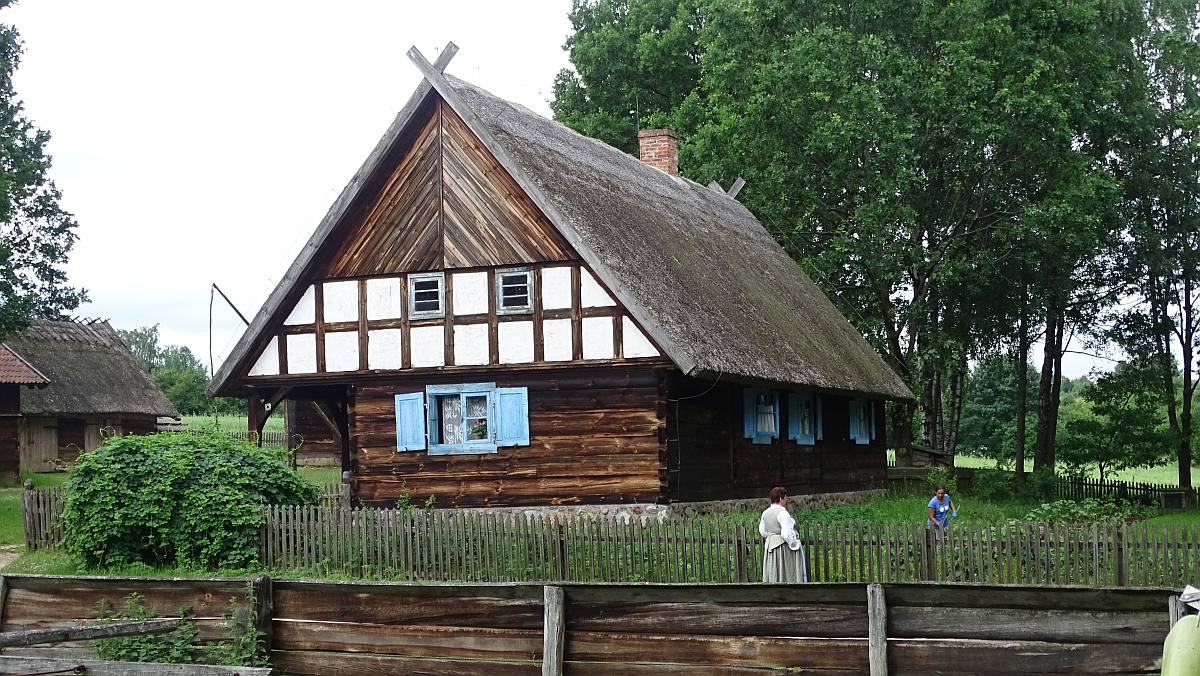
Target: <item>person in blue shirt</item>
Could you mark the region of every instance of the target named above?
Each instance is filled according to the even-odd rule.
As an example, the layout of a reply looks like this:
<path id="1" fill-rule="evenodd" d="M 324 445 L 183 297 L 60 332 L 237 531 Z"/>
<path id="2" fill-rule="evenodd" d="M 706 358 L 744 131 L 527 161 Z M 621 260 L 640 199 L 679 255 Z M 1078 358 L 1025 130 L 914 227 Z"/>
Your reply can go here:
<path id="1" fill-rule="evenodd" d="M 930 500 L 927 506 L 927 526 L 936 526 L 944 533 L 948 525 L 948 521 L 951 516 L 957 517 L 957 510 L 944 485 L 938 484 L 936 488 L 934 497 Z"/>

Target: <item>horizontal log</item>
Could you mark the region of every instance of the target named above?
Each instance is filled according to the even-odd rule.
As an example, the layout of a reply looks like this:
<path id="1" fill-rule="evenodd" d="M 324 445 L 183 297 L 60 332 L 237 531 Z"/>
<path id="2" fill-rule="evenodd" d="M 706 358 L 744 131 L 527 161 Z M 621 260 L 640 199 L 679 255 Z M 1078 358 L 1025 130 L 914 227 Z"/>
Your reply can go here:
<path id="1" fill-rule="evenodd" d="M 398 606 L 408 601 L 405 597 L 428 598 L 455 598 L 508 599 L 534 601 L 540 607 L 543 598 L 542 585 L 525 583 L 482 583 L 460 582 L 447 583 L 431 582 L 382 582 L 315 580 L 272 580 L 272 587 L 276 594 L 285 591 L 306 591 L 326 593 L 336 595 L 367 594 L 386 601 L 387 606 Z"/>
<path id="2" fill-rule="evenodd" d="M 83 618 L 48 620 L 33 618 L 26 618 L 5 622 L 3 627 L 4 631 L 48 630 L 55 630 L 79 627 L 81 623 L 96 621 L 95 617 Z M 224 638 L 228 631 L 228 621 L 217 618 L 202 618 L 194 620 L 194 627 L 200 641 L 220 640 Z"/>
<path id="3" fill-rule="evenodd" d="M 1161 670 L 1162 647 L 1148 644 L 1070 644 L 1030 641 L 1000 641 L 965 639 L 888 639 L 889 673 L 895 676 L 920 676 L 938 672 L 961 674 L 968 671 L 993 674 L 1030 673 L 1063 674 L 1098 674 L 1151 673 Z"/>
<path id="4" fill-rule="evenodd" d="M 214 619 L 230 613 L 230 599 L 237 599 L 237 606 L 246 606 L 246 587 L 235 590 L 212 588 L 207 590 L 184 586 L 177 588 L 164 587 L 160 582 L 156 587 L 147 586 L 138 588 L 127 585 L 106 589 L 89 588 L 37 589 L 10 587 L 5 598 L 2 630 L 8 630 L 10 623 L 26 619 L 39 620 L 96 619 L 98 603 L 106 599 L 113 609 L 119 608 L 130 594 L 136 592 L 141 596 L 140 603 L 164 617 L 179 616 L 180 608 L 189 606 L 198 619 Z"/>
<path id="5" fill-rule="evenodd" d="M 275 588 L 273 612 L 275 619 L 337 622 L 521 629 L 540 630 L 542 621 L 541 601 L 534 599 L 508 599 L 504 598 L 389 596 L 386 603 L 378 603 L 379 593 L 336 593 L 321 589 Z"/>
<path id="6" fill-rule="evenodd" d="M 140 593 L 150 590 L 200 589 L 207 593 L 245 593 L 251 578 L 162 578 L 131 576 L 85 576 L 63 575 L 13 574 L 5 573 L 4 578 L 7 589 L 107 590 L 114 590 Z"/>
<path id="7" fill-rule="evenodd" d="M 643 473 L 656 474 L 661 465 L 656 455 L 613 455 L 572 458 L 523 458 L 516 454 L 503 458 L 486 455 L 476 455 L 407 457 L 399 453 L 390 454 L 396 461 L 389 463 L 365 453 L 359 453 L 360 464 L 354 476 L 359 479 L 400 480 L 420 479 L 424 481 L 503 478 L 576 477 L 590 475 L 627 475 Z"/>
<path id="8" fill-rule="evenodd" d="M 896 638 L 966 638 L 1004 640 L 1035 640 L 1068 643 L 1134 643 L 1162 645 L 1169 629 L 1164 612 L 1136 612 L 1080 611 L 1048 609 L 910 607 L 890 607 L 888 611 L 888 636 Z"/>
<path id="9" fill-rule="evenodd" d="M 576 436 L 540 437 L 532 438 L 529 446 L 499 449 L 496 454 L 488 454 L 489 457 L 500 458 L 518 457 L 526 459 L 601 456 L 631 454 L 657 454 L 662 446 L 655 431 L 655 434 L 583 438 Z M 436 457 L 423 452 L 405 452 L 404 458 L 396 451 L 393 428 L 390 436 L 386 436 L 387 443 L 382 443 L 384 437 L 357 433 L 356 439 L 360 440 L 359 453 L 373 462 L 404 462 L 408 459 Z"/>
<path id="10" fill-rule="evenodd" d="M 82 641 L 105 638 L 170 632 L 180 625 L 180 619 L 170 618 L 144 621 L 122 622 L 115 622 L 93 626 L 40 629 L 30 629 L 0 632 L 0 648 L 24 646 L 72 641 Z"/>
<path id="11" fill-rule="evenodd" d="M 651 603 L 575 602 L 567 606 L 568 627 L 575 631 L 674 633 L 694 635 L 795 636 L 834 638 L 865 638 L 867 634 L 867 611 L 864 605 L 795 605 L 685 602 L 671 603 Z"/>
<path id="12" fill-rule="evenodd" d="M 425 658 L 347 653 L 298 651 L 273 651 L 272 662 L 282 673 L 289 674 L 321 676 L 393 676 L 397 674 L 410 674 L 416 676 L 541 676 L 541 662 L 533 661 L 470 660 Z"/>
<path id="13" fill-rule="evenodd" d="M 539 498 L 545 504 L 575 504 L 587 497 L 609 499 L 615 498 L 619 501 L 655 501 L 659 493 L 658 477 L 657 473 L 637 476 L 549 477 L 503 479 L 426 480 L 419 476 L 408 477 L 407 488 L 415 499 L 422 500 L 428 495 L 436 496 L 438 506 L 501 506 L 511 504 L 517 498 Z M 358 484 L 356 496 L 366 501 L 395 500 L 399 497 L 399 484 L 395 481 L 386 483 L 362 479 Z"/>
<path id="14" fill-rule="evenodd" d="M 782 673 L 778 668 L 720 665 L 712 665 L 641 663 L 564 662 L 564 676 L 757 676 L 778 676 Z M 859 676 L 862 672 L 851 669 L 821 669 L 805 668 L 802 672 L 804 676 Z"/>
<path id="15" fill-rule="evenodd" d="M 784 638 L 780 637 L 704 636 L 567 631 L 566 659 L 573 661 L 600 662 L 656 662 L 695 665 L 714 664 L 802 669 L 810 668 L 868 670 L 867 639 Z"/>
<path id="16" fill-rule="evenodd" d="M 802 585 L 682 584 L 643 583 L 639 584 L 609 584 L 563 585 L 568 607 L 576 603 L 740 603 L 792 605 L 819 604 L 836 604 L 859 605 L 866 610 L 866 585 L 851 583 L 831 583 Z"/>
<path id="17" fill-rule="evenodd" d="M 91 660 L 80 660 L 28 657 L 0 656 L 0 674 L 69 673 L 81 665 L 84 669 L 81 673 L 97 676 L 268 676 L 273 672 L 271 668 L 217 666 L 211 665 L 143 663 Z"/>
<path id="18" fill-rule="evenodd" d="M 405 655 L 417 657 L 447 657 L 471 659 L 541 659 L 542 632 L 537 630 L 385 624 L 275 620 L 273 624 L 273 645 L 280 650 L 330 651 Z"/>
<path id="19" fill-rule="evenodd" d="M 907 583 L 903 584 L 885 584 L 889 610 L 901 606 L 974 607 L 992 608 L 996 607 L 1013 608 L 1104 611 L 1117 612 L 1139 611 L 1146 612 L 1166 612 L 1167 599 L 1178 592 L 1170 589 L 1154 588 L 1105 588 L 999 585 L 987 585 L 963 583 Z"/>

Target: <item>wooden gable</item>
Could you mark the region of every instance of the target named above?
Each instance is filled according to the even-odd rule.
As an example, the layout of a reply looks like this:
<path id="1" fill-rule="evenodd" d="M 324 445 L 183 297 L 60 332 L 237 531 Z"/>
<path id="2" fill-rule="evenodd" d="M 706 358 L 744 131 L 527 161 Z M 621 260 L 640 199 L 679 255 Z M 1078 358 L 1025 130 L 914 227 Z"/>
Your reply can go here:
<path id="1" fill-rule="evenodd" d="M 331 241 L 339 243 L 326 251 L 325 261 L 314 278 L 368 277 L 418 271 L 528 264 L 579 259 L 564 238 L 455 112 L 435 94 L 410 126 L 409 143 L 395 153 L 398 157 L 391 172 L 352 209 Z"/>

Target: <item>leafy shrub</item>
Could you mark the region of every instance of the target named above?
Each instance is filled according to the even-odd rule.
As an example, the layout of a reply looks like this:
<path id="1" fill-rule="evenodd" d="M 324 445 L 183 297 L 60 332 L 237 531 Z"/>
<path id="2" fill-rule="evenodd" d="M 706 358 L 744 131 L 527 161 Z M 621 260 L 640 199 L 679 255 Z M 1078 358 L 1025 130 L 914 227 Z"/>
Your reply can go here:
<path id="1" fill-rule="evenodd" d="M 952 495 L 957 491 L 957 476 L 952 468 L 938 467 L 931 467 L 924 478 L 924 482 L 927 488 L 928 493 L 933 494 L 938 485 L 944 485 L 948 493 Z"/>
<path id="2" fill-rule="evenodd" d="M 974 470 L 971 494 L 980 499 L 1000 502 L 1013 499 L 1013 473 L 1005 470 L 978 468 Z"/>
<path id="3" fill-rule="evenodd" d="M 193 433 L 188 432 L 114 438 L 95 451 L 81 455 L 68 483 L 64 519 L 67 549 L 89 567 L 145 564 L 156 567 L 174 565 L 208 568 L 245 568 L 257 564 L 259 532 L 263 521 L 261 504 L 315 504 L 319 490 L 290 469 L 278 454 L 215 432 Z"/>
<path id="4" fill-rule="evenodd" d="M 1155 509 L 1123 501 L 1101 500 L 1089 498 L 1080 501 L 1062 500 L 1042 504 L 1025 515 L 1025 521 L 1059 522 L 1068 521 L 1123 521 L 1151 517 L 1157 514 Z"/>

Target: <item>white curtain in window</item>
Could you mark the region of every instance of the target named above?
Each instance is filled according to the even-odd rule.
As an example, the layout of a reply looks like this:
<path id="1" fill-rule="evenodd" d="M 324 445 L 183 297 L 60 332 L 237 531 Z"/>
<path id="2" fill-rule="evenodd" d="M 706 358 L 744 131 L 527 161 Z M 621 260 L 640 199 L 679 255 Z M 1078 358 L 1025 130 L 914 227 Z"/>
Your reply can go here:
<path id="1" fill-rule="evenodd" d="M 761 433 L 769 433 L 776 432 L 775 425 L 775 407 L 771 396 L 767 395 L 757 395 L 757 431 Z"/>
<path id="2" fill-rule="evenodd" d="M 463 420 L 461 398 L 457 395 L 441 397 L 440 402 L 441 435 L 443 444 L 460 444 L 463 440 Z"/>

